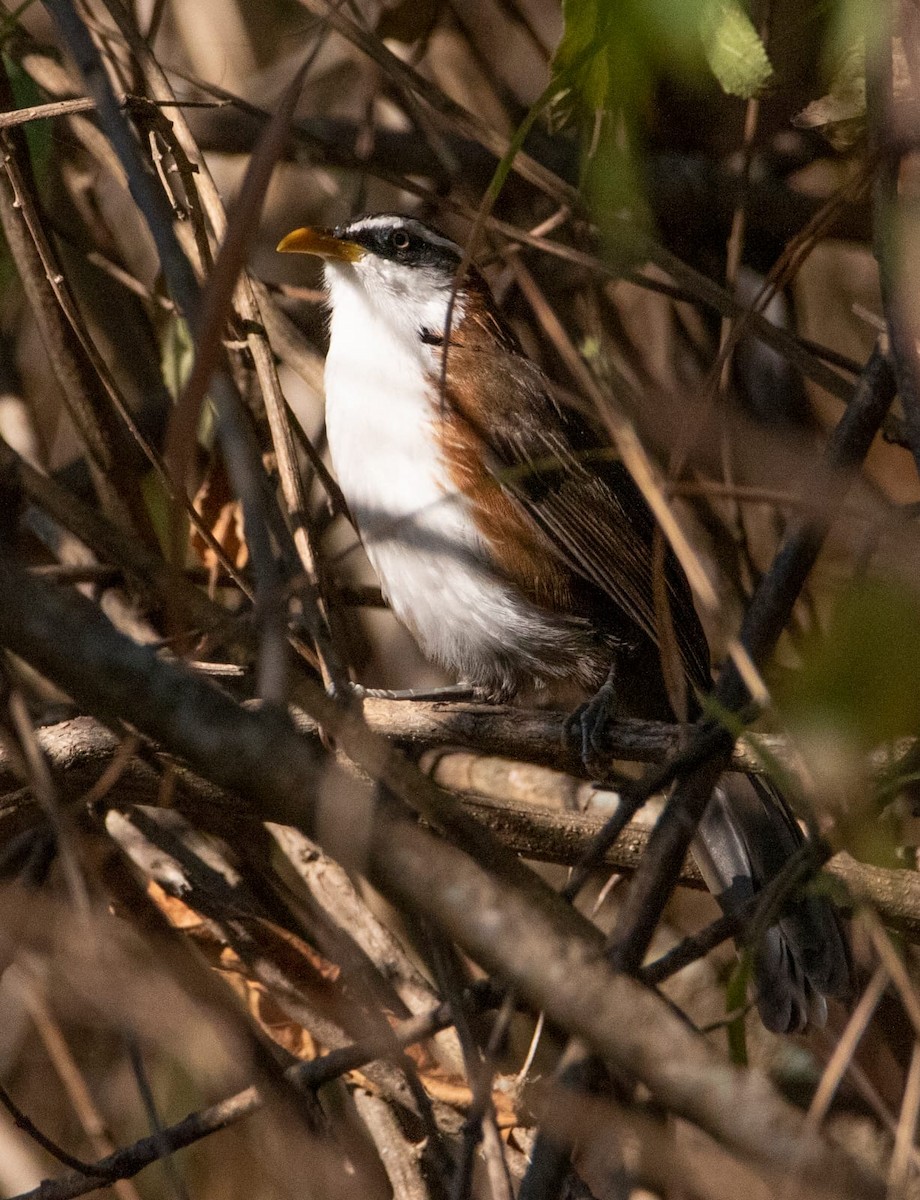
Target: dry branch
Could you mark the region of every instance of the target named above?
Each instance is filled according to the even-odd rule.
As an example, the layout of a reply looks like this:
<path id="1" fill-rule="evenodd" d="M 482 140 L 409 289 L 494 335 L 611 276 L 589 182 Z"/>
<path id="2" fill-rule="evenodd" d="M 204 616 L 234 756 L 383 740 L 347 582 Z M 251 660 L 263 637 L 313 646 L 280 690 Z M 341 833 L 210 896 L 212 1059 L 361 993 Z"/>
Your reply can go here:
<path id="1" fill-rule="evenodd" d="M 409 1142 L 392 1112 L 385 1102 L 371 1093 L 358 1089 L 354 1098 L 358 1112 L 370 1132 L 385 1168 L 393 1190 L 394 1200 L 428 1200 L 429 1194 L 419 1167 L 419 1151 Z"/>
<path id="2" fill-rule="evenodd" d="M 185 440 L 189 463 L 226 466 L 236 497 L 223 511 L 244 508 L 250 567 L 225 564 L 208 597 L 170 567 L 153 536 L 145 544 L 73 499 L 54 482 L 31 472 L 0 444 L 10 497 L 19 483 L 31 504 L 27 520 L 55 521 L 81 538 L 98 562 L 93 572 L 113 571 L 148 608 L 143 618 L 168 650 L 157 655 L 111 633 L 100 613 L 66 588 L 52 589 L 11 565 L 18 551 L 25 563 L 35 544 L 24 537 L 15 546 L 11 519 L 0 559 L 0 644 L 73 697 L 77 711 L 94 713 L 40 732 L 56 786 L 79 818 L 74 848 L 83 856 L 90 885 L 121 896 L 122 915 L 144 929 L 158 916 L 138 879 L 182 877 L 181 887 L 214 922 L 226 948 L 254 949 L 247 941 L 249 908 L 261 919 L 278 918 L 286 935 L 304 929 L 311 946 L 337 966 L 348 1002 L 368 1005 L 373 1022 L 429 1008 L 435 991 L 369 921 L 355 938 L 353 902 L 361 906 L 343 869 L 334 881 L 330 920 L 313 919 L 312 900 L 323 909 L 316 875 L 339 868 L 302 861 L 312 853 L 306 832 L 340 857 L 419 924 L 452 938 L 473 961 L 507 987 L 522 1006 L 545 1008 L 549 1023 L 646 1086 L 662 1122 L 659 1139 L 640 1137 L 643 1155 L 661 1158 L 663 1189 L 701 1188 L 665 1174 L 680 1171 L 681 1151 L 663 1144 L 675 1129 L 703 1140 L 704 1130 L 768 1182 L 771 1192 L 796 1174 L 809 1194 L 881 1196 L 883 1183 L 825 1144 L 755 1073 L 732 1069 L 649 991 L 617 975 L 602 958 L 602 937 L 517 857 L 576 864 L 602 843 L 602 821 L 563 802 L 588 790 L 558 714 L 460 704 L 365 703 L 362 714 L 333 702 L 300 663 L 285 677 L 291 647 L 315 666 L 313 653 L 298 639 L 305 626 L 344 695 L 345 674 L 334 664 L 360 661 L 362 646 L 337 640 L 344 592 L 324 576 L 320 535 L 327 514 L 344 511 L 317 449 L 295 444 L 274 355 L 305 378 L 318 423 L 321 359 L 316 314 L 305 313 L 306 337 L 276 307 L 271 292 L 243 274 L 236 290 L 229 285 L 244 254 L 256 262 L 269 245 L 242 219 L 228 223 L 209 167 L 155 54 L 180 72 L 210 73 L 188 38 L 186 11 L 208 14 L 222 6 L 238 18 L 266 95 L 278 95 L 291 64 L 269 55 L 298 31 L 294 17 L 275 12 L 280 40 L 267 21 L 256 30 L 252 5 L 203 0 L 196 6 L 174 6 L 162 27 L 163 0 L 141 7 L 151 9 L 147 32 L 124 0 L 44 0 L 93 96 L 83 100 L 83 80 L 60 65 L 57 49 L 37 47 L 17 28 L 5 44 L 53 103 L 0 115 L 0 142 L 20 144 L 24 120 L 52 117 L 63 181 L 84 218 L 74 242 L 66 217 L 52 236 L 70 265 L 80 255 L 132 290 L 152 315 L 143 366 L 161 383 L 156 341 L 165 320 L 181 330 L 206 304 L 217 247 L 238 241 L 209 334 L 197 336 L 202 395 L 209 350 L 219 365 L 214 386 L 227 464 L 211 454 L 210 432 L 196 445 L 194 419 Z M 682 157 L 677 173 L 705 171 L 703 190 L 685 185 L 677 201 L 663 205 L 662 235 L 678 254 L 648 237 L 630 218 L 607 223 L 603 238 L 574 183 L 579 176 L 578 138 L 536 135 L 517 158 L 502 197 L 501 217 L 488 221 L 500 277 L 501 256 L 528 263 L 499 303 L 522 325 L 528 320 L 518 301 L 529 292 L 545 313 L 557 310 L 561 332 L 553 341 L 573 368 L 580 392 L 607 401 L 609 388 L 633 420 L 660 385 L 624 318 L 623 297 L 683 326 L 671 345 L 655 343 L 663 379 L 660 395 L 693 393 L 712 351 L 712 312 L 743 325 L 782 358 L 787 379 L 800 373 L 855 409 L 874 369 L 881 393 L 887 365 L 877 355 L 855 393 L 851 378 L 860 372 L 845 358 L 752 311 L 742 297 L 710 280 L 712 239 L 742 194 L 749 217 L 765 215 L 759 209 L 766 196 L 772 213 L 762 222 L 766 235 L 745 265 L 777 261 L 776 239 L 787 241 L 821 205 L 781 181 L 822 157 L 813 147 L 777 150 L 768 127 L 763 134 L 763 169 L 739 171 L 723 162 L 724 136 L 701 154 Z M 317 35 L 303 105 L 309 115 L 295 131 L 294 165 L 281 172 L 267 216 L 268 229 L 321 183 L 304 219 L 333 223 L 347 206 L 385 207 L 379 196 L 417 196 L 437 220 L 444 213 L 475 219 L 480 174 L 485 181 L 530 99 L 507 67 L 495 67 L 478 25 L 488 9 L 503 20 L 527 22 L 520 0 L 488 0 L 481 15 L 454 4 L 437 8 L 408 54 L 394 53 L 385 31 L 394 14 L 375 25 L 337 0 L 301 0 Z M 645 775 L 647 791 L 669 770 L 688 809 L 700 811 L 712 777 L 728 762 L 740 770 L 761 771 L 759 746 L 733 747 L 720 729 L 713 759 L 694 775 L 703 757 L 674 766 L 687 732 L 638 722 L 624 722 L 615 728 L 614 758 L 659 764 Z M 80 1194 L 252 1111 L 261 1101 L 254 1089 L 110 1157 L 107 1164 L 42 1187 L 45 1200 Z M 800 506 L 813 525 L 797 523 L 798 543 L 761 593 L 746 626 L 753 658 L 760 664 L 786 616 L 826 521 L 836 517 L 837 478 L 828 488 L 832 503 Z M 712 539 L 710 565 L 722 562 L 740 597 L 748 595 L 778 536 L 777 525 L 755 561 L 752 553 L 749 576 L 735 568 L 719 504 L 753 495 L 783 509 L 783 490 L 747 487 L 747 479 L 734 479 L 726 458 L 699 487 L 695 510 Z M 644 879 L 625 906 L 626 945 L 620 964 L 637 965 L 649 930 L 672 885 L 700 886 L 691 863 L 683 863 L 684 831 L 671 826 L 671 842 L 646 855 Z M 857 899 L 868 897 L 885 920 L 920 941 L 920 898 L 915 873 L 877 871 L 838 857 L 827 870 L 842 878 Z M 43 814 L 0 746 L 0 859 L 30 842 L 16 833 L 30 834 Z M 402 1170 L 391 1174 L 394 1191 L 422 1200 L 427 1182 L 413 1160 L 418 1127 L 406 1140 L 377 1096 L 365 1115 Z M 207 871 L 211 865 L 196 830 L 217 834 L 246 888 L 209 896 Z M 223 659 L 240 673 L 222 691 L 168 657 L 195 645 L 195 657 Z M 646 830 L 629 826 L 602 860 L 631 874 L 647 848 Z M 674 490 L 654 480 L 644 450 L 618 431 L 665 518 Z M 113 193 L 148 262 L 126 250 L 124 223 L 103 219 L 98 230 L 85 215 L 103 209 Z M 477 69 L 483 85 L 470 92 L 437 46 L 442 35 Z M 291 882 L 287 862 L 276 875 L 266 870 L 269 848 L 273 868 L 280 867 L 265 823 L 307 879 L 308 898 L 295 880 L 297 903 L 284 884 Z M 312 513 L 312 483 L 296 478 L 304 452 L 330 495 L 327 511 Z M 283 1093 L 278 1071 L 254 1054 L 253 1081 L 264 1099 Z M 221 92 L 248 118 L 249 141 L 230 149 L 252 154 L 254 126 L 272 117 Z M 147 942 L 159 971 L 177 978 L 158 926 Z M 164 478 L 156 435 L 148 445 L 135 433 L 176 507 L 179 489 Z M 250 707 L 230 697 L 250 694 L 252 664 L 259 664 L 261 694 L 274 706 Z M 8 313 L 11 353 L 21 354 L 31 323 Z M 620 1142 L 622 1115 L 599 1113 L 597 1138 Z M 95 470 L 100 485 L 125 499 L 137 481 Z M 781 739 L 765 739 L 771 756 L 796 773 L 798 756 Z M 250 977 L 283 992 L 287 981 L 249 958 Z M 317 120 L 315 97 L 328 98 L 331 84 L 342 120 Z M 74 270 L 74 294 L 94 317 L 97 279 L 81 290 Z M 17 261 L 34 293 L 41 273 L 20 247 Z M 158 293 L 157 263 L 143 223 L 150 226 L 171 300 Z M 699 536 L 683 546 L 688 571 L 706 551 Z M 378 1025 L 345 1022 L 330 1046 Z M 685 147 L 661 140 L 671 171 Z M 701 934 L 712 943 L 732 932 L 726 923 Z M 315 611 L 317 591 L 340 655 Z M 420 19 L 412 5 L 397 6 L 401 23 Z M 719 699 L 733 707 L 738 689 L 724 684 Z M 211 65 L 220 61 L 222 31 L 216 27 Z M 345 1135 L 341 1113 L 329 1122 L 333 1138 Z M 341 169 L 322 175 L 301 169 L 318 163 Z M 472 1065 L 487 1039 L 477 1027 Z M 240 115 L 228 107 L 217 114 L 223 125 Z M 641 1124 L 642 1100 L 624 1116 Z M 325 1060 L 331 1079 L 346 1060 Z M 220 563 L 222 552 L 207 529 L 205 538 Z M 865 223 L 864 209 L 848 206 L 847 215 Z M 632 1165 L 637 1183 L 657 1178 Z M 545 303 L 541 271 L 553 274 Z M 100 391 L 103 414 L 117 398 Z M 381 1039 L 377 1053 L 392 1055 L 391 1040 Z M 230 88 L 244 77 L 220 71 Z M 903 1128 L 896 1160 L 906 1164 Z M 439 1167 L 441 1195 L 451 1170 Z M 304 568 L 313 587 L 299 594 Z M 153 415 L 143 386 L 142 415 Z M 49 134 L 49 123 L 37 129 L 36 144 Z M 386 128 L 395 109 L 402 128 Z M 455 1177 L 454 1200 L 467 1200 Z M 584 1110 L 562 1101 L 569 1117 Z M 674 445 L 661 433 L 660 452 Z M 18 218 L 8 202 L 4 219 Z"/>
<path id="3" fill-rule="evenodd" d="M 133 473 L 126 468 L 131 460 L 128 437 L 114 410 L 115 390 L 85 328 L 80 310 L 72 295 L 55 247 L 48 234 L 23 130 L 8 127 L 0 132 L 0 146 L 3 156 L 3 181 L 0 187 L 0 222 L 63 398 L 83 444 L 96 489 L 105 510 L 124 530 L 147 532 L 149 523 Z M 0 105 L 13 106 L 12 90 L 4 68 L 0 73 Z"/>
<path id="4" fill-rule="evenodd" d="M 717 779 L 730 765 L 735 736 L 717 720 L 705 718 L 698 723 L 693 739 L 699 745 L 711 741 L 704 760 L 684 773 L 652 835 L 648 849 L 619 916 L 613 939 L 615 960 L 624 969 L 639 968 Z M 745 615 L 739 640 L 759 670 L 768 662 L 833 523 L 830 514 L 797 519 L 790 527 L 767 574 L 762 579 Z M 892 368 L 878 344 L 861 375 L 855 399 L 836 426 L 825 452 L 825 469 L 834 475 L 834 494 L 842 500 L 854 472 L 862 463 L 894 397 L 895 386 Z M 715 711 L 739 715 L 750 699 L 747 685 L 734 660 L 723 667 L 713 697 Z"/>
<path id="5" fill-rule="evenodd" d="M 578 863 L 605 822 L 600 815 L 572 810 L 567 804 L 574 790 L 584 786 L 578 779 L 512 760 L 477 757 L 479 792 L 463 797 L 463 808 L 513 852 L 526 858 L 571 866 Z M 512 749 L 533 748 L 529 736 L 517 743 L 510 735 L 518 715 L 524 728 L 557 730 L 565 719 L 559 714 L 512 709 L 471 713 L 471 706 L 369 700 L 363 705 L 369 729 L 417 752 L 428 748 L 439 749 L 433 776 L 456 790 L 470 774 L 469 752 L 443 753 L 443 749 L 460 741 L 449 719 L 456 709 L 475 747 Z M 79 717 L 37 730 L 39 740 L 62 794 L 72 800 L 82 797 L 113 762 L 122 742 L 111 730 L 91 717 Z M 911 870 L 892 870 L 859 863 L 841 852 L 824 869 L 847 886 L 854 899 L 871 905 L 885 923 L 920 942 L 920 875 Z M 257 816 L 239 806 L 238 799 L 179 768 L 175 804 L 191 818 L 225 834 L 244 833 Z M 0 850 L 15 835 L 39 821 L 42 812 L 26 791 L 7 752 L 0 746 Z M 618 757 L 644 761 L 647 754 L 664 755 L 677 744 L 678 731 L 652 722 L 620 722 L 612 727 Z M 134 757 L 121 774 L 113 804 L 155 804 L 161 783 L 156 763 Z M 635 870 L 648 842 L 648 828 L 631 822 L 605 856 L 603 863 L 629 874 Z M 689 859 L 679 875 L 680 886 L 703 888 L 702 878 Z M 298 728 L 321 753 L 318 725 L 297 713 Z M 313 787 L 320 784 L 323 769 L 318 758 Z M 521 798 L 540 794 L 544 806 Z M 782 739 L 773 738 L 772 749 L 783 747 Z M 491 779 L 490 795 L 481 794 Z"/>
<path id="6" fill-rule="evenodd" d="M 57 1179 L 46 1180 L 37 1188 L 13 1200 L 67 1200 L 105 1187 L 118 1180 L 132 1178 L 167 1152 L 173 1153 L 239 1121 L 262 1108 L 265 1102 L 256 1087 L 251 1086 L 228 1098 L 204 1109 L 191 1113 L 181 1121 L 91 1164 L 91 1173 L 75 1172 Z M 421 1041 L 440 1029 L 446 1028 L 451 1019 L 449 1006 L 445 1004 L 422 1016 L 409 1019 L 396 1028 L 389 1039 L 373 1039 L 338 1049 L 320 1058 L 292 1066 L 286 1073 L 287 1081 L 299 1090 L 309 1092 L 381 1056 L 391 1053 L 394 1043 L 404 1048 Z"/>
<path id="7" fill-rule="evenodd" d="M 885 1194 L 883 1182 L 819 1139 L 803 1137 L 801 1118 L 758 1073 L 730 1067 L 655 995 L 627 976 L 615 973 L 601 957 L 601 933 L 532 875 L 469 818 L 461 819 L 450 796 L 436 792 L 351 714 L 317 698 L 352 756 L 427 811 L 467 849 L 461 850 L 419 828 L 414 819 L 381 798 L 371 821 L 366 872 L 388 897 L 427 914 L 482 966 L 508 980 L 524 998 L 620 1069 L 642 1081 L 665 1107 L 695 1123 L 740 1156 L 776 1175 L 793 1165 L 814 1193 L 871 1198 Z M 239 794 L 260 818 L 294 824 L 314 834 L 317 753 L 274 708 L 246 712 L 212 686 L 121 636 L 92 605 L 79 596 L 58 591 L 0 562 L 0 641 L 74 696 L 78 703 L 111 719 L 124 719 L 187 761 L 213 783 Z M 370 815 L 351 812 L 350 820 L 359 824 Z"/>

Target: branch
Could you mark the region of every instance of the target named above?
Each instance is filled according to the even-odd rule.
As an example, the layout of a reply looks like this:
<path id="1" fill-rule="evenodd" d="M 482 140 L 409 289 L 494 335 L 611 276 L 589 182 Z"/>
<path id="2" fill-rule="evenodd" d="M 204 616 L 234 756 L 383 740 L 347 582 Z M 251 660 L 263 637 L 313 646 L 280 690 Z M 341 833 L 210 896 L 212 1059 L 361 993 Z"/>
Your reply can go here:
<path id="1" fill-rule="evenodd" d="M 675 886 L 692 841 L 720 776 L 729 768 L 737 735 L 729 730 L 722 713 L 739 718 L 749 703 L 749 692 L 734 659 L 723 668 L 709 709 L 698 721 L 686 749 L 672 761 L 681 764 L 671 796 L 649 839 L 648 847 L 620 909 L 606 955 L 619 972 L 638 973 Z M 756 669 L 761 670 L 771 656 L 827 535 L 833 517 L 829 511 L 795 521 L 788 531 L 769 570 L 757 588 L 741 627 L 740 642 Z M 894 378 L 886 357 L 878 344 L 863 371 L 852 401 L 831 436 L 823 459 L 832 496 L 842 502 L 852 472 L 864 459 L 894 397 Z M 568 894 L 572 897 L 630 816 L 661 784 L 661 771 L 649 773 L 625 795 L 619 811 L 593 841 L 569 882 Z M 522 1191 L 530 1200 L 549 1196 L 566 1151 L 544 1135 L 539 1136 Z M 590 1049 L 571 1040 L 563 1058 L 573 1079 L 580 1079 L 590 1059 Z"/>
<path id="2" fill-rule="evenodd" d="M 917 156 L 916 85 L 901 84 L 902 89 L 911 88 L 910 104 L 902 101 L 895 113 L 893 56 L 895 51 L 895 39 L 914 38 L 914 32 L 903 21 L 898 5 L 884 6 L 876 35 L 869 39 L 866 68 L 866 96 L 871 138 L 879 163 L 875 193 L 873 231 L 884 315 L 890 340 L 894 370 L 903 411 L 908 443 L 918 470 L 920 466 L 920 361 L 917 350 L 918 325 L 914 283 L 920 259 L 920 231 L 916 215 L 917 189 L 915 180 Z"/>
<path id="3" fill-rule="evenodd" d="M 669 805 L 653 832 L 647 855 L 623 904 L 613 939 L 617 963 L 622 969 L 633 970 L 640 966 L 718 777 L 730 766 L 735 736 L 709 717 L 697 727 L 696 741 L 715 740 L 708 758 L 679 782 Z M 816 560 L 833 520 L 829 510 L 816 516 L 798 519 L 791 527 L 752 600 L 742 625 L 741 642 L 759 670 L 769 659 Z M 894 377 L 884 352 L 877 346 L 865 367 L 853 399 L 829 439 L 824 459 L 835 495 L 842 500 L 853 472 L 862 462 L 896 393 Z M 748 691 L 733 661 L 724 668 L 713 696 L 713 711 L 739 714 L 748 702 Z"/>
<path id="4" fill-rule="evenodd" d="M 679 298 L 710 308 L 724 317 L 744 318 L 749 334 L 778 351 L 807 377 L 844 402 L 848 402 L 852 391 L 849 381 L 827 365 L 831 360 L 823 348 L 810 346 L 794 334 L 769 322 L 763 315 L 743 305 L 716 282 L 690 266 L 639 230 L 620 223 L 618 232 L 629 249 L 623 258 L 653 262 L 675 281 Z M 314 160 L 332 163 L 376 176 L 404 190 L 415 191 L 426 199 L 436 198 L 405 177 L 418 174 L 411 170 L 402 175 L 393 170 L 393 163 L 400 160 L 389 130 L 375 130 L 375 146 L 369 159 L 348 154 L 348 138 L 331 141 L 340 126 L 324 119 L 325 138 L 320 137 L 316 123 L 299 122 L 292 127 L 292 135 L 307 148 Z M 562 258 L 608 278 L 624 278 L 641 287 L 674 295 L 675 287 L 636 271 L 624 271 L 621 263 L 612 264 L 564 243 L 530 234 L 512 224 L 490 216 L 486 226 L 513 241 Z M 192 76 L 185 76 L 191 83 L 261 124 L 270 119 L 270 114 L 217 85 Z M 445 209 L 452 209 L 472 221 L 476 213 L 451 197 L 438 195 L 438 203 Z M 737 178 L 734 189 L 714 185 L 723 201 L 737 192 Z M 488 144 L 465 139 L 461 142 L 481 152 Z M 787 206 L 783 212 L 788 220 L 792 210 Z M 691 162 L 691 173 L 699 168 Z M 251 140 L 244 149 L 251 151 Z M 560 178 L 547 171 L 549 178 Z M 519 155 L 516 164 L 526 155 Z"/>
<path id="5" fill-rule="evenodd" d="M 0 1086 L 0 1102 L 12 1118 L 15 1125 L 50 1155 L 64 1165 L 68 1166 L 81 1173 L 85 1173 L 91 1170 L 91 1166 L 65 1150 L 44 1134 L 14 1101 L 4 1087 Z"/>
<path id="6" fill-rule="evenodd" d="M 441 782 L 454 789 L 492 793 L 488 778 L 499 788 L 515 786 L 501 760 L 553 766 L 553 772 L 517 778 L 516 794 L 524 797 L 529 790 L 550 796 L 548 801 L 570 805 L 577 787 L 591 790 L 579 752 L 564 738 L 569 713 L 462 702 L 364 699 L 362 712 L 369 730 L 388 739 L 413 758 L 428 754 L 430 770 Z M 89 786 L 109 760 L 118 740 L 104 727 L 90 717 L 78 717 L 38 730 L 40 742 L 51 763 L 72 776 L 69 793 Z M 676 725 L 636 719 L 620 719 L 609 724 L 610 760 L 662 764 L 680 749 L 685 730 Z M 797 774 L 799 757 L 793 745 L 780 735 L 741 735 L 731 760 L 730 770 L 753 774 L 764 773 L 766 760 L 780 764 L 785 772 Z M 871 754 L 868 765 L 873 777 L 890 772 L 891 762 L 916 748 L 915 739 L 904 739 Z M 20 786 L 7 753 L 0 745 L 0 795 Z M 292 717 L 299 731 L 311 737 L 319 732 L 318 722 L 302 710 L 292 709 Z M 457 746 L 476 752 L 472 762 L 463 760 Z M 189 593 L 205 599 L 195 588 Z"/>
<path id="7" fill-rule="evenodd" d="M 18 1200 L 70 1200 L 121 1180 L 131 1178 L 166 1154 L 171 1154 L 239 1121 L 262 1108 L 265 1102 L 256 1087 L 251 1086 L 222 1101 L 196 1112 L 88 1166 L 88 1172 L 75 1171 L 57 1179 L 45 1180 L 35 1188 L 14 1198 Z M 451 1023 L 450 1005 L 442 1004 L 428 1013 L 402 1022 L 387 1039 L 370 1039 L 340 1049 L 308 1062 L 295 1064 L 284 1073 L 287 1081 L 301 1091 L 314 1091 L 323 1085 L 382 1056 L 392 1054 L 394 1044 L 404 1048 L 424 1040 Z"/>
<path id="8" fill-rule="evenodd" d="M 176 236 L 170 204 L 141 151 L 136 134 L 124 115 L 93 39 L 71 0 L 44 0 L 75 60 L 91 97 L 96 101 L 99 122 L 125 170 L 132 195 L 152 235 L 169 290 L 196 337 L 196 359 L 200 348 L 197 337 L 207 313 L 194 271 Z M 223 349 L 211 376 L 211 398 L 217 418 L 217 428 L 226 465 L 244 514 L 249 549 L 257 579 L 257 612 L 263 633 L 259 656 L 261 693 L 277 699 L 285 671 L 287 643 L 281 581 L 270 535 L 270 513 L 263 486 L 260 450 Z"/>
<path id="9" fill-rule="evenodd" d="M 601 955 L 602 934 L 456 807 L 452 798 L 423 777 L 350 712 L 342 712 L 315 687 L 314 707 L 348 754 L 460 840 L 465 851 L 423 829 L 383 796 L 377 803 L 368 831 L 366 874 L 389 899 L 428 915 L 480 965 L 504 979 L 525 999 L 617 1067 L 644 1083 L 663 1106 L 695 1123 L 734 1152 L 773 1175 L 786 1173 L 791 1162 L 812 1193 L 881 1200 L 885 1184 L 846 1155 L 805 1130 L 799 1113 L 779 1097 L 762 1074 L 729 1066 L 710 1044 L 698 1038 L 662 999 L 628 976 L 615 972 Z M 78 703 L 106 718 L 124 720 L 184 759 L 211 782 L 242 797 L 255 815 L 315 832 L 317 751 L 274 707 L 247 712 L 209 683 L 126 638 L 84 597 L 51 588 L 0 558 L 0 641 L 73 696 Z M 344 787 L 336 796 L 353 847 L 355 831 L 367 826 L 367 814 Z M 325 793 L 335 784 L 327 773 Z"/>
<path id="10" fill-rule="evenodd" d="M 463 808 L 508 848 L 523 858 L 569 866 L 577 864 L 605 825 L 603 817 L 567 807 L 574 789 L 590 786 L 574 778 L 520 762 L 476 756 L 464 751 L 439 755 L 433 769 L 435 780 L 467 793 L 462 799 Z M 422 704 L 377 700 L 364 702 L 365 715 L 371 730 L 420 750 L 455 743 L 448 718 L 456 708 L 468 726 L 473 744 L 507 746 L 506 733 L 519 715 L 527 748 L 543 723 L 552 732 L 566 719 L 558 714 L 503 709 L 475 714 L 468 705 Z M 105 726 L 88 716 L 37 729 L 37 737 L 63 796 L 76 800 L 87 792 L 115 759 L 122 742 Z M 824 869 L 847 886 L 854 899 L 870 904 L 884 923 L 920 943 L 920 874 L 911 870 L 891 870 L 862 864 L 841 852 Z M 231 838 L 236 831 L 244 835 L 258 815 L 241 808 L 237 799 L 179 767 L 176 778 L 175 806 L 190 818 Z M 0 855 L 12 838 L 41 819 L 41 810 L 24 791 L 7 750 L 0 744 Z M 653 751 L 663 755 L 679 736 L 675 728 L 650 722 L 620 721 L 613 726 L 616 757 L 626 759 Z M 160 777 L 150 762 L 135 756 L 119 776 L 117 806 L 155 804 L 160 788 Z M 635 871 L 649 841 L 649 829 L 630 822 L 603 857 L 603 864 L 628 874 Z M 705 884 L 690 858 L 678 874 L 679 886 L 703 889 Z M 296 722 L 319 754 L 321 746 L 317 724 L 299 713 Z M 782 739 L 774 738 L 771 745 L 785 749 Z"/>
<path id="11" fill-rule="evenodd" d="M 148 529 L 135 473 L 127 468 L 133 461 L 132 448 L 107 399 L 93 345 L 83 326 L 80 311 L 64 275 L 56 248 L 48 235 L 25 137 L 20 128 L 0 129 L 0 147 L 3 157 L 3 173 L 0 188 L 0 223 L 65 404 L 86 454 L 94 484 L 105 511 L 126 531 Z M 0 70 L 0 106 L 14 108 L 13 93 L 4 68 Z"/>
<path id="12" fill-rule="evenodd" d="M 386 1102 L 370 1093 L 359 1089 L 354 1096 L 356 1108 L 375 1145 L 393 1190 L 394 1200 L 430 1200 L 429 1193 L 424 1181 L 419 1163 L 419 1153 L 403 1132 L 395 1116 Z"/>

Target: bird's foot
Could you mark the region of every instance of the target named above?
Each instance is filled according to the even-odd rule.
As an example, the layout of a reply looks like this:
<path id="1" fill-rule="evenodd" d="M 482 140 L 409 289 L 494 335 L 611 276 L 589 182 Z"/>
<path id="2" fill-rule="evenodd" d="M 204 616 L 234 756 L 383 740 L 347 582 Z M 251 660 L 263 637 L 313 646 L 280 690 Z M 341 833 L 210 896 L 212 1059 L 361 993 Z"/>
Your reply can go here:
<path id="1" fill-rule="evenodd" d="M 591 779 L 606 780 L 611 777 L 611 759 L 613 751 L 613 741 L 610 728 L 617 706 L 617 695 L 612 672 L 590 700 L 578 707 L 569 718 L 566 724 L 566 736 L 578 747 L 583 764 Z"/>

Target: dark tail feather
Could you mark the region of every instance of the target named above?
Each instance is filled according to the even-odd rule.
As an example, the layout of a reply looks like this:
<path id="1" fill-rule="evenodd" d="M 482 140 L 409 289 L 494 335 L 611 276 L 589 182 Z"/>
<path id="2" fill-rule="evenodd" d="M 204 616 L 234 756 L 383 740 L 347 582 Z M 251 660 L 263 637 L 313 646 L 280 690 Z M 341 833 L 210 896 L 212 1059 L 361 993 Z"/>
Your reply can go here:
<path id="1" fill-rule="evenodd" d="M 757 948 L 753 962 L 757 1006 L 765 1026 L 777 1032 L 796 1032 L 810 1023 L 820 1025 L 826 1017 L 826 997 L 846 998 L 852 989 L 849 947 L 838 913 L 831 902 L 821 897 L 807 896 L 787 906 L 780 921 L 766 932 Z M 693 851 L 705 879 L 726 912 L 743 903 L 774 877 L 803 841 L 802 833 L 780 794 L 762 778 L 732 774 L 722 778 L 703 817 Z"/>

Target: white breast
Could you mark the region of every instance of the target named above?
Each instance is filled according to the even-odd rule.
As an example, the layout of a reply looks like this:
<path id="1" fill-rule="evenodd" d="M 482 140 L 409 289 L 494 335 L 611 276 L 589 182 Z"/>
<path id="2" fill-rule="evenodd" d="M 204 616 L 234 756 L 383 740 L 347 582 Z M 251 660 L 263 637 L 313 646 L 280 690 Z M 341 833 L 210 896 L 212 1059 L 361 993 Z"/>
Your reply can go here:
<path id="1" fill-rule="evenodd" d="M 564 673 L 551 665 L 575 651 L 559 621 L 531 604 L 493 569 L 489 553 L 472 520 L 465 497 L 445 491 L 446 474 L 432 425 L 435 412 L 427 380 L 437 372 L 434 349 L 421 343 L 416 330 L 393 329 L 351 274 L 353 268 L 327 269 L 332 302 L 330 347 L 326 365 L 327 430 L 334 471 L 355 519 L 367 553 L 393 611 L 415 636 L 425 654 L 466 680 L 494 691 L 512 691 L 523 673 L 533 677 Z"/>

